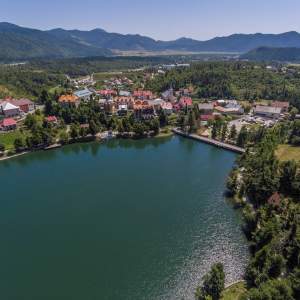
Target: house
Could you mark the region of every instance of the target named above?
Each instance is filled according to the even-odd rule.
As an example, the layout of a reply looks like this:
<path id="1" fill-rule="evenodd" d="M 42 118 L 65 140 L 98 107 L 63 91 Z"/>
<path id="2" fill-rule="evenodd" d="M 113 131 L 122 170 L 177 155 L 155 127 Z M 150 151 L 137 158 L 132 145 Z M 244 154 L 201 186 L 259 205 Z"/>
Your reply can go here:
<path id="1" fill-rule="evenodd" d="M 2 122 L 1 124 L 1 128 L 6 131 L 13 130 L 15 130 L 17 127 L 17 122 L 12 118 L 5 118 Z"/>
<path id="2" fill-rule="evenodd" d="M 171 89 L 169 89 L 162 93 L 162 98 L 165 100 L 172 100 L 174 96 L 174 91 L 171 87 Z"/>
<path id="3" fill-rule="evenodd" d="M 179 106 L 180 104 L 181 109 L 187 108 L 191 108 L 193 104 L 193 102 L 191 98 L 189 97 L 184 97 L 186 96 L 182 97 L 181 98 L 179 102 Z"/>
<path id="4" fill-rule="evenodd" d="M 200 121 L 201 125 L 207 125 L 208 122 L 211 121 L 215 120 L 215 115 L 211 114 L 202 114 L 204 115 L 200 115 Z"/>
<path id="5" fill-rule="evenodd" d="M 128 109 L 128 105 L 126 104 L 121 104 L 118 106 L 118 110 L 117 112 L 119 116 L 123 116 L 127 115 Z"/>
<path id="6" fill-rule="evenodd" d="M 161 109 L 162 105 L 164 105 L 166 103 L 163 99 L 157 98 L 158 99 L 150 100 L 148 101 L 149 105 L 153 106 L 155 110 L 157 110 Z"/>
<path id="7" fill-rule="evenodd" d="M 173 104 L 169 102 L 166 102 L 162 104 L 161 108 L 164 112 L 165 114 L 169 115 L 173 113 Z"/>
<path id="8" fill-rule="evenodd" d="M 80 99 L 75 95 L 68 94 L 66 95 L 62 95 L 60 96 L 58 102 L 59 100 L 59 103 L 63 106 L 74 106 L 78 107 L 78 106 L 80 103 Z"/>
<path id="9" fill-rule="evenodd" d="M 121 90 L 119 93 L 119 96 L 124 97 L 130 97 L 131 95 L 132 94 L 128 91 Z"/>
<path id="10" fill-rule="evenodd" d="M 218 112 L 224 115 L 240 115 L 244 113 L 244 110 L 242 106 L 238 105 L 230 105 L 230 104 L 224 107 L 222 106 L 216 106 L 215 109 Z"/>
<path id="11" fill-rule="evenodd" d="M 279 193 L 277 192 L 273 194 L 268 200 L 268 204 L 274 206 L 278 207 L 279 205 L 280 207 L 281 198 Z"/>
<path id="12" fill-rule="evenodd" d="M 45 121 L 52 124 L 57 124 L 58 122 L 57 118 L 55 117 L 57 116 L 49 116 L 45 118 Z"/>
<path id="13" fill-rule="evenodd" d="M 136 100 L 134 104 L 134 109 L 135 117 L 138 119 L 149 119 L 153 118 L 154 114 L 154 110 L 153 106 L 149 105 L 149 102 L 145 100 Z"/>
<path id="14" fill-rule="evenodd" d="M 117 109 L 116 108 L 115 102 L 111 99 L 107 100 L 106 101 L 104 104 L 104 111 L 108 114 L 115 114 Z"/>
<path id="15" fill-rule="evenodd" d="M 281 112 L 281 108 L 277 107 L 265 106 L 257 105 L 254 110 L 254 114 L 258 116 L 266 117 L 268 118 L 279 119 Z"/>
<path id="16" fill-rule="evenodd" d="M 116 105 L 127 105 L 128 110 L 133 110 L 134 108 L 134 101 L 135 101 L 133 97 L 121 96 L 114 98 L 114 103 L 115 101 Z"/>
<path id="17" fill-rule="evenodd" d="M 107 98 L 105 99 L 109 99 L 113 97 L 113 96 L 117 96 L 117 92 L 114 90 L 108 89 L 104 89 L 106 90 L 100 90 L 95 92 L 102 97 Z"/>
<path id="18" fill-rule="evenodd" d="M 74 92 L 74 95 L 78 97 L 81 100 L 85 101 L 89 101 L 92 95 L 93 95 L 93 91 L 92 93 L 88 88 L 85 88 L 85 89 Z"/>
<path id="19" fill-rule="evenodd" d="M 281 112 L 283 113 L 288 112 L 289 108 L 289 102 L 279 101 L 274 101 L 273 103 L 272 101 L 271 107 L 280 108 L 281 108 Z"/>
<path id="20" fill-rule="evenodd" d="M 201 114 L 202 113 L 207 115 L 208 114 L 212 114 L 214 109 L 214 104 L 212 103 L 200 103 L 198 104 L 198 108 Z"/>
<path id="21" fill-rule="evenodd" d="M 133 92 L 133 96 L 138 99 L 143 100 L 150 100 L 154 98 L 153 93 L 151 91 L 137 90 Z"/>
<path id="22" fill-rule="evenodd" d="M 10 117 L 15 117 L 20 115 L 20 111 L 19 107 L 16 106 L 7 101 L 4 101 L 0 103 L 0 113 L 4 115 L 4 116 L 9 118 Z"/>
<path id="23" fill-rule="evenodd" d="M 19 107 L 20 111 L 24 113 L 26 113 L 34 111 L 35 107 L 35 104 L 31 100 L 24 98 L 20 99 L 8 99 L 7 101 L 12 104 L 18 107 Z"/>

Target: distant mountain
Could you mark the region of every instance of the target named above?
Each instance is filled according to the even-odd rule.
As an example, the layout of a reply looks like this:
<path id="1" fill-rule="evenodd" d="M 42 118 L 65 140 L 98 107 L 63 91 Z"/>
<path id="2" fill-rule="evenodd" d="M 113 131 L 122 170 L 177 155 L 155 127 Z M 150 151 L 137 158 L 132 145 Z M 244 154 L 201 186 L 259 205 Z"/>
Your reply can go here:
<path id="1" fill-rule="evenodd" d="M 157 41 L 151 38 L 138 35 L 125 35 L 114 33 L 109 33 L 101 29 L 97 29 L 89 31 L 55 29 L 48 32 L 56 37 L 73 39 L 89 45 L 110 49 L 121 50 L 125 51 L 132 50 L 140 50 L 161 51 L 165 50 L 190 51 L 225 52 L 236 52 L 243 53 L 262 46 L 273 47 L 300 47 L 300 34 L 296 32 L 289 32 L 281 34 L 236 34 L 225 37 L 219 37 L 206 41 L 199 41 L 188 38 L 181 38 L 174 41 Z"/>
<path id="2" fill-rule="evenodd" d="M 44 31 L 20 27 L 9 23 L 0 23 L 0 61 L 19 60 L 35 58 L 55 58 L 72 57 L 110 55 L 111 51 L 97 47 L 85 44 L 68 37 L 62 38 L 57 37 Z"/>
<path id="3" fill-rule="evenodd" d="M 290 47 L 292 48 L 279 48 L 265 47 L 262 47 L 255 49 L 241 56 L 242 59 L 247 59 L 257 61 L 272 61 L 291 62 L 300 61 L 300 48 Z"/>
<path id="4" fill-rule="evenodd" d="M 296 32 L 289 32 L 281 34 L 236 34 L 225 37 L 217 37 L 207 41 L 199 41 L 188 38 L 181 38 L 174 41 L 159 41 L 141 35 L 110 33 L 102 29 L 96 29 L 88 31 L 56 29 L 45 31 L 20 27 L 16 25 L 8 23 L 0 23 L 0 60 L 11 60 L 37 58 L 81 57 L 94 56 L 105 56 L 112 55 L 112 50 L 125 51 L 159 51 L 172 50 L 176 51 L 211 52 L 233 52 L 244 53 L 259 47 L 300 47 L 300 34 Z"/>

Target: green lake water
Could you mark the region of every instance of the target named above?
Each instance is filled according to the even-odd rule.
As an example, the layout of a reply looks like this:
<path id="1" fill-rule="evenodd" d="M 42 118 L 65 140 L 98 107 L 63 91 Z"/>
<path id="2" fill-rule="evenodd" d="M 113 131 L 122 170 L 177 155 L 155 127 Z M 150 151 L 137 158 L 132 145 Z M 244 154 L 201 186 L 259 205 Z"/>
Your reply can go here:
<path id="1" fill-rule="evenodd" d="M 0 288 L 1 300 L 93 300 L 120 299 L 124 300 L 193 299 L 195 288 L 213 262 L 224 262 L 228 283 L 241 278 L 248 258 L 247 243 L 241 231 L 239 215 L 223 197 L 226 178 L 236 159 L 236 154 L 187 139 L 172 137 L 170 138 L 133 141 L 127 140 L 112 140 L 102 144 L 97 143 L 72 145 L 58 150 L 30 154 L 0 163 Z"/>

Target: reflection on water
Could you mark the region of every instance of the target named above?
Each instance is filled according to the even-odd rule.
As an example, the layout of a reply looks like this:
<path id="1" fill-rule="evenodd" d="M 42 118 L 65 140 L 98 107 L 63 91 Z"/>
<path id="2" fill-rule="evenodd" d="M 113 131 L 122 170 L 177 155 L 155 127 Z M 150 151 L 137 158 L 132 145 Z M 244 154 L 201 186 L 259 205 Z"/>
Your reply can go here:
<path id="1" fill-rule="evenodd" d="M 240 229 L 239 215 L 225 201 L 223 194 L 226 177 L 236 158 L 235 154 L 187 139 L 176 137 L 167 137 L 141 140 L 109 140 L 101 143 L 95 142 L 69 145 L 59 149 L 32 153 L 0 163 L 1 192 L 0 203 L 0 265 L 0 291 L 3 299 L 46 300 L 85 299 L 162 300 L 193 300 L 196 287 L 214 262 L 220 261 L 224 263 L 228 283 L 240 279 L 247 263 L 248 251 L 245 239 Z"/>

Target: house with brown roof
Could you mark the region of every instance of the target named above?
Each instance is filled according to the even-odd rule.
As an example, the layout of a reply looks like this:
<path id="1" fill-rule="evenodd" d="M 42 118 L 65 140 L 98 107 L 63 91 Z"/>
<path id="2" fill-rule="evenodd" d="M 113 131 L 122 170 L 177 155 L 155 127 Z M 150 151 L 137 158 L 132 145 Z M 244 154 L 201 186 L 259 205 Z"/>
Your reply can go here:
<path id="1" fill-rule="evenodd" d="M 18 99 L 14 99 L 11 98 L 7 99 L 8 102 L 18 107 L 19 107 L 20 111 L 23 111 L 21 112 L 26 113 L 34 111 L 35 107 L 35 103 L 30 100 L 25 98 Z"/>
<path id="2" fill-rule="evenodd" d="M 78 106 L 80 103 L 80 98 L 75 95 L 71 94 L 67 94 L 65 95 L 61 95 L 59 98 L 58 102 L 63 106 L 73 106 L 78 107 Z"/>
<path id="3" fill-rule="evenodd" d="M 271 107 L 280 108 L 282 113 L 287 112 L 288 112 L 290 104 L 288 103 L 290 102 L 282 101 L 273 101 L 271 105 Z"/>

